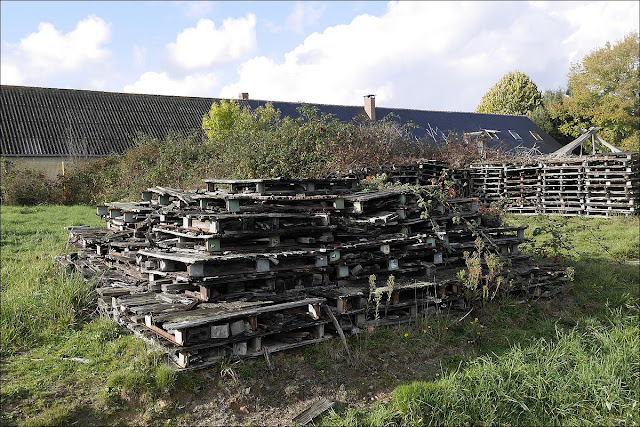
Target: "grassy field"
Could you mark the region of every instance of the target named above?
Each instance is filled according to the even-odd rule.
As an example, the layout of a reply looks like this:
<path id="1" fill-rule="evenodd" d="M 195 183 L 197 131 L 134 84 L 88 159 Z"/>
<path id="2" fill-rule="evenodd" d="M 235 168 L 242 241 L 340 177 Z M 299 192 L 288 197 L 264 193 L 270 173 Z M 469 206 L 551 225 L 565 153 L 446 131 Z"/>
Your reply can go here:
<path id="1" fill-rule="evenodd" d="M 285 424 L 317 397 L 325 396 L 338 404 L 317 422 L 328 425 L 409 424 L 640 424 L 638 413 L 638 266 L 627 263 L 639 257 L 638 219 L 509 218 L 510 223 L 528 224 L 527 235 L 538 243 L 528 249 L 542 256 L 558 258 L 575 267 L 575 279 L 562 294 L 551 300 L 526 301 L 504 298 L 475 311 L 463 323 L 447 318 L 422 318 L 418 323 L 347 337 L 355 360 L 349 365 L 339 340 L 272 356 L 277 370 L 271 374 L 262 360 L 223 362 L 209 370 L 178 375 L 167 369 L 159 352 L 122 331 L 111 322 L 91 317 L 93 294 L 78 278 L 63 276 L 52 263 L 55 256 L 65 251 L 66 225 L 102 225 L 91 207 L 2 207 L 2 286 L 0 314 L 2 364 L 1 371 L 2 425 L 119 424 L 164 424 L 168 425 Z"/>

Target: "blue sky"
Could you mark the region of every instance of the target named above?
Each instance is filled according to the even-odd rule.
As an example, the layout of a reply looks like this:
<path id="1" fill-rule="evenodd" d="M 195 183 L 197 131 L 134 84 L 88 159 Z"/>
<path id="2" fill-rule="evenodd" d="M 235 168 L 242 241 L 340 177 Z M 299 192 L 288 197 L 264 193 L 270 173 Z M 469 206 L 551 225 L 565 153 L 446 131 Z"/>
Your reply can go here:
<path id="1" fill-rule="evenodd" d="M 639 2 L 626 2 L 524 2 L 226 2 L 35 2 L 1 1 L 1 84 L 208 97 L 237 97 L 239 92 L 248 92 L 251 98 L 336 104 L 361 105 L 363 95 L 375 94 L 378 106 L 473 112 L 484 93 L 506 73 L 516 69 L 527 73 L 541 90 L 564 87 L 569 66 L 594 49 L 618 40 L 630 32 L 638 32 Z"/>

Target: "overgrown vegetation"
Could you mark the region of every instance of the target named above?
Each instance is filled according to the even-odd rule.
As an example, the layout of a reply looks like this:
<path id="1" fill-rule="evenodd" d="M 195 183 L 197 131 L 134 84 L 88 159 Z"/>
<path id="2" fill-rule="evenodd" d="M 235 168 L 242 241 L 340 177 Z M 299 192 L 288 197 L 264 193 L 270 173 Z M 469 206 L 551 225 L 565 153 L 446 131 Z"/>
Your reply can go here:
<path id="1" fill-rule="evenodd" d="M 44 173 L 31 169 L 18 167 L 12 162 L 3 157 L 0 162 L 0 171 L 1 175 L 0 190 L 2 199 L 2 203 L 14 205 L 33 205 L 45 203 L 56 203 L 60 198 L 59 184 L 55 181 L 47 179 Z"/>
<path id="2" fill-rule="evenodd" d="M 362 119 L 351 122 L 343 122 L 328 114 L 320 114 L 317 108 L 307 105 L 300 107 L 296 118 L 284 116 L 270 104 L 253 109 L 241 106 L 234 100 L 227 102 L 213 103 L 210 111 L 203 119 L 203 129 L 207 135 L 209 144 L 216 147 L 219 155 L 211 165 L 217 175 L 234 178 L 283 177 L 293 178 L 324 177 L 340 171 L 356 170 L 377 165 L 407 163 L 420 157 L 423 152 L 423 145 L 411 139 L 411 127 L 400 123 L 389 116 L 377 122 Z"/>
<path id="3" fill-rule="evenodd" d="M 461 320 L 421 315 L 416 323 L 347 337 L 355 365 L 348 365 L 340 340 L 273 356 L 277 370 L 272 375 L 263 361 L 225 362 L 208 373 L 176 375 L 165 367 L 163 358 L 153 347 L 130 336 L 108 320 L 91 319 L 92 302 L 72 278 L 63 288 L 52 265 L 54 256 L 63 251 L 67 225 L 102 225 L 91 207 L 22 207 L 2 206 L 2 361 L 2 421 L 4 425 L 117 424 L 211 424 L 218 418 L 203 418 L 191 409 L 194 402 L 208 402 L 221 408 L 217 416 L 226 416 L 242 405 L 225 391 L 226 387 L 254 413 L 266 411 L 261 424 L 271 417 L 281 417 L 280 410 L 325 390 L 328 398 L 342 402 L 324 424 L 355 424 L 414 423 L 422 417 L 422 424 L 474 423 L 515 424 L 638 424 L 637 411 L 637 305 L 639 277 L 637 267 L 624 262 L 636 258 L 639 250 L 638 218 L 593 219 L 567 218 L 562 233 L 571 237 L 571 259 L 562 247 L 557 250 L 575 269 L 575 279 L 563 295 L 549 301 L 522 301 L 500 297 Z M 508 217 L 509 223 L 530 225 L 526 236 L 542 243 L 553 238 L 551 220 L 543 217 Z M 345 407 L 386 393 L 399 385 L 388 404 L 347 411 Z M 433 401 L 456 408 L 456 414 L 433 411 L 425 403 Z M 394 285 L 388 281 L 377 303 L 379 313 L 386 308 L 387 298 Z M 369 315 L 375 316 L 376 300 L 372 294 Z M 358 372 L 354 378 L 339 373 Z M 265 408 L 277 408 L 277 414 Z"/>
<path id="4" fill-rule="evenodd" d="M 125 333 L 112 321 L 92 318 L 96 296 L 92 288 L 79 277 L 67 274 L 55 265 L 54 258 L 65 251 L 66 232 L 63 226 L 80 225 L 104 225 L 91 208 L 81 206 L 67 207 L 22 207 L 2 206 L 2 227 L 0 328 L 2 364 L 0 370 L 3 385 L 1 390 L 3 426 L 21 419 L 28 425 L 61 425 L 84 420 L 100 424 L 108 423 L 113 413 L 142 402 L 154 407 L 153 400 L 173 389 L 177 376 L 164 364 L 163 353 Z M 21 408 L 24 401 L 26 414 L 7 410 L 15 405 Z"/>
<path id="5" fill-rule="evenodd" d="M 608 323 L 589 318 L 571 331 L 558 330 L 556 340 L 539 339 L 526 346 L 515 345 L 510 351 L 499 356 L 484 356 L 472 361 L 461 370 L 457 370 L 434 382 L 416 382 L 396 388 L 393 393 L 392 403 L 352 417 L 333 424 L 357 425 L 362 424 L 389 425 L 540 425 L 618 425 L 637 424 L 639 395 L 637 385 L 640 379 L 637 361 L 637 350 L 639 346 L 637 306 L 635 315 L 619 310 L 612 311 Z"/>

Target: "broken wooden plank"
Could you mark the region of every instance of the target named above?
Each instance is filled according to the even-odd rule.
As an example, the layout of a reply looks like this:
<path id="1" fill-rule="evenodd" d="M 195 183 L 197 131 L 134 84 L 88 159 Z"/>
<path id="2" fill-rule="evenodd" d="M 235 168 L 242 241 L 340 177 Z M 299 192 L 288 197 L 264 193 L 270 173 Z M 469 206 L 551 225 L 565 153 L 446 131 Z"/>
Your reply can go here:
<path id="1" fill-rule="evenodd" d="M 352 362 L 351 356 L 347 341 L 343 331 L 338 321 L 329 306 L 325 305 L 324 308 L 325 311 L 328 315 L 339 335 L 348 357 L 350 362 Z"/>
<path id="2" fill-rule="evenodd" d="M 312 421 L 315 418 L 332 407 L 335 403 L 330 401 L 326 398 L 322 397 L 308 408 L 293 419 L 294 424 L 299 425 L 305 425 Z"/>
<path id="3" fill-rule="evenodd" d="M 269 370 L 273 373 L 275 369 L 274 365 L 271 358 L 270 353 L 268 346 L 262 346 L 262 351 L 264 355 L 265 361 Z"/>

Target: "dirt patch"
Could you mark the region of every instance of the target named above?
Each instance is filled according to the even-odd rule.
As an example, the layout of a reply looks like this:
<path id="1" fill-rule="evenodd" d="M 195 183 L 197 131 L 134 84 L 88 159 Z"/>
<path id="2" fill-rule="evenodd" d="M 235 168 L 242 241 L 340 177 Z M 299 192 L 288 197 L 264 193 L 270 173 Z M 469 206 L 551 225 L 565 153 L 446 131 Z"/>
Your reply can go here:
<path id="1" fill-rule="evenodd" d="M 202 392 L 195 394 L 185 395 L 177 401 L 172 411 L 154 418 L 153 422 L 171 422 L 180 425 L 257 425 L 274 426 L 291 425 L 293 418 L 323 396 L 339 405 L 354 408 L 365 408 L 377 402 L 388 402 L 395 386 L 417 380 L 433 380 L 440 376 L 448 356 L 464 356 L 465 348 L 458 346 L 431 345 L 428 341 L 407 342 L 390 350 L 359 351 L 356 345 L 357 341 L 351 337 L 354 360 L 350 364 L 338 339 L 328 342 L 321 349 L 305 348 L 286 353 L 271 355 L 276 369 L 272 374 L 261 360 L 238 362 L 196 373 L 203 379 Z M 377 344 L 371 341 L 370 346 Z"/>

